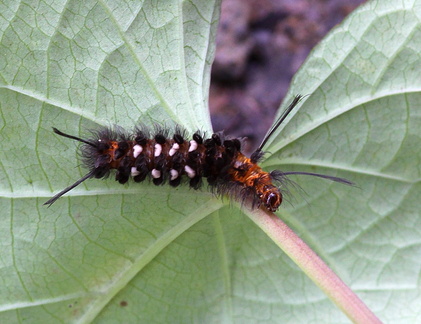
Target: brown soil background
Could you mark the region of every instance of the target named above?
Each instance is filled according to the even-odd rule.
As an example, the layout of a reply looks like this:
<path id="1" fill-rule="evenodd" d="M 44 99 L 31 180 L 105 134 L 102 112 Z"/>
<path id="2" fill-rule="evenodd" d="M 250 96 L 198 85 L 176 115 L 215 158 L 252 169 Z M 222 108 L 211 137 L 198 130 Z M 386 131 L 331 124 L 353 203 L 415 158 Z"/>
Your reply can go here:
<path id="1" fill-rule="evenodd" d="M 273 121 L 274 116 L 288 89 L 292 77 L 304 61 L 313 47 L 334 27 L 365 0 L 223 0 L 219 27 L 217 35 L 216 55 L 212 70 L 209 104 L 214 132 L 222 130 L 229 135 L 247 138 L 246 152 L 251 152 L 257 147 Z"/>

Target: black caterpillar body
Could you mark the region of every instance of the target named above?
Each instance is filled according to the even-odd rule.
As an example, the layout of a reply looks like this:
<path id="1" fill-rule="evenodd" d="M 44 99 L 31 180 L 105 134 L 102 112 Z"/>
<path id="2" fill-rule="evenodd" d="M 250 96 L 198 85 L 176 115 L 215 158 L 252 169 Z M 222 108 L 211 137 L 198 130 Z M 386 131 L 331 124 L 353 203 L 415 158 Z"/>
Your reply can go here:
<path id="1" fill-rule="evenodd" d="M 287 174 L 299 174 L 312 175 L 347 184 L 353 184 L 345 179 L 307 172 L 283 172 L 276 170 L 269 172 L 263 171 L 257 163 L 263 156 L 262 148 L 272 134 L 299 101 L 301 97 L 297 96 L 272 129 L 268 133 L 259 148 L 248 158 L 241 151 L 241 139 L 226 138 L 222 133 L 214 133 L 209 139 L 199 132 L 194 133 L 191 139 L 187 139 L 186 132 L 178 125 L 170 138 L 169 131 L 157 126 L 152 134 L 147 127 L 137 127 L 131 135 L 119 127 L 114 129 L 106 128 L 93 132 L 93 137 L 87 140 L 66 134 L 53 127 L 54 132 L 62 136 L 76 140 L 83 143 L 81 149 L 84 165 L 90 170 L 87 174 L 72 185 L 60 192 L 44 204 L 51 205 L 60 197 L 84 181 L 90 178 L 103 178 L 108 176 L 112 170 L 116 171 L 115 179 L 120 183 L 124 184 L 131 178 L 136 182 L 142 182 L 149 176 L 155 185 L 161 185 L 168 182 L 170 186 L 176 187 L 181 184 L 184 177 L 188 179 L 190 187 L 197 189 L 201 187 L 202 179 L 206 178 L 208 183 L 215 194 L 222 195 L 227 194 L 242 201 L 251 201 L 253 208 L 262 206 L 270 211 L 276 211 L 282 202 L 282 192 L 275 182 L 282 184 Z"/>

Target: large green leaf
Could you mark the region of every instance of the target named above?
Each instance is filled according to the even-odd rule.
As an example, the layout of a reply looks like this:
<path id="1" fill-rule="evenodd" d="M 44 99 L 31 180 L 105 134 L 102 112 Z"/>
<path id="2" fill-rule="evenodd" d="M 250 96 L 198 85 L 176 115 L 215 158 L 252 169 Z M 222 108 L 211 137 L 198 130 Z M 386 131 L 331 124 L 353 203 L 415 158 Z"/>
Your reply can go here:
<path id="1" fill-rule="evenodd" d="M 41 204 L 55 192 L 72 183 L 87 171 L 80 168 L 75 143 L 51 133 L 52 126 L 73 134 L 87 135 L 86 129 L 117 123 L 128 128 L 139 122 L 167 124 L 181 123 L 189 130 L 210 130 L 207 108 L 207 92 L 219 3 L 210 1 L 151 1 L 88 1 L 0 2 L 0 89 L 0 137 L 3 149 L 0 167 L 1 235 L 0 275 L 3 281 L 0 293 L 1 322 L 143 322 L 344 322 L 348 320 L 306 276 L 244 215 L 244 211 L 212 197 L 206 190 L 195 192 L 185 187 L 174 189 L 143 184 L 118 185 L 112 179 L 87 182 L 47 209 Z M 333 184 L 316 178 L 291 176 L 306 192 L 297 194 L 279 213 L 341 276 L 383 320 L 391 322 L 416 322 L 421 310 L 419 282 L 420 252 L 419 213 L 421 112 L 420 79 L 420 0 L 398 2 L 386 1 L 371 2 L 357 11 L 316 49 L 296 77 L 290 93 L 309 94 L 288 124 L 267 148 L 272 153 L 263 164 L 268 169 L 313 171 L 346 177 L 356 182 L 360 189 Z"/>
<path id="2" fill-rule="evenodd" d="M 306 192 L 303 199 L 295 199 L 289 215 L 282 213 L 301 235 L 337 272 L 385 322 L 418 322 L 421 312 L 419 277 L 421 263 L 420 206 L 419 201 L 421 189 L 421 77 L 421 31 L 420 27 L 421 1 L 373 1 L 362 7 L 347 19 L 342 26 L 336 29 L 315 49 L 294 79 L 290 95 L 297 93 L 309 94 L 298 112 L 268 146 L 274 154 L 263 163 L 267 169 L 296 170 L 332 174 L 351 179 L 358 185 L 358 189 L 348 189 L 306 177 L 293 178 Z"/>

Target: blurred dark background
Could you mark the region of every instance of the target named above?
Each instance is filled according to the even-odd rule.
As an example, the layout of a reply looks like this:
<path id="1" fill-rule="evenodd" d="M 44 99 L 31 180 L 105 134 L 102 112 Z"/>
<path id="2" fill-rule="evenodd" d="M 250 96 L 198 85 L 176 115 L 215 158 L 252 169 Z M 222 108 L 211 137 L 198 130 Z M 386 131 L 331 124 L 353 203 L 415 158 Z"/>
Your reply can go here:
<path id="1" fill-rule="evenodd" d="M 292 77 L 301 65 L 313 47 L 335 26 L 365 0 L 222 0 L 222 12 L 217 37 L 216 55 L 212 70 L 212 76 L 209 101 L 213 127 L 214 131 L 224 130 L 226 134 L 239 137 L 247 137 L 247 146 L 244 150 L 249 153 L 257 147 L 273 121 L 274 116 L 288 89 Z"/>

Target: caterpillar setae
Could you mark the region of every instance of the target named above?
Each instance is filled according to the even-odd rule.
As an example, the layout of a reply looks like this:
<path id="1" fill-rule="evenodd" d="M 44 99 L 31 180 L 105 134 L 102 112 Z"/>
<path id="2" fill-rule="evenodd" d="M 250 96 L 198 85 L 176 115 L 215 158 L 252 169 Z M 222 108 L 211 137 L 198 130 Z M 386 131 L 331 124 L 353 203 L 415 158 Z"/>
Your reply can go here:
<path id="1" fill-rule="evenodd" d="M 266 172 L 257 164 L 264 156 L 263 148 L 268 140 L 302 98 L 299 94 L 294 99 L 266 135 L 257 149 L 250 157 L 246 157 L 241 151 L 241 140 L 237 138 L 230 138 L 221 133 L 215 133 L 210 138 L 206 138 L 199 132 L 194 133 L 190 140 L 186 140 L 186 131 L 177 125 L 172 137 L 168 137 L 170 131 L 160 127 L 156 127 L 154 132 L 149 131 L 147 127 L 137 127 L 131 135 L 119 127 L 113 128 L 104 128 L 94 132 L 92 138 L 84 139 L 64 133 L 53 127 L 55 134 L 81 142 L 81 153 L 84 164 L 89 170 L 87 174 L 70 186 L 66 188 L 47 201 L 45 205 L 51 205 L 59 198 L 89 178 L 106 178 L 112 170 L 116 171 L 115 180 L 124 185 L 131 177 L 136 182 L 143 182 L 148 176 L 155 185 L 161 185 L 168 181 L 171 186 L 175 187 L 181 184 L 183 176 L 188 179 L 190 187 L 197 189 L 201 187 L 202 179 L 206 178 L 209 185 L 213 192 L 218 195 L 226 195 L 242 201 L 251 201 L 252 208 L 262 206 L 273 213 L 281 205 L 283 196 L 280 188 L 276 184 L 285 185 L 287 175 L 298 174 L 315 176 L 353 186 L 353 183 L 345 179 L 321 174 L 304 172 L 284 172 L 277 170 Z"/>

